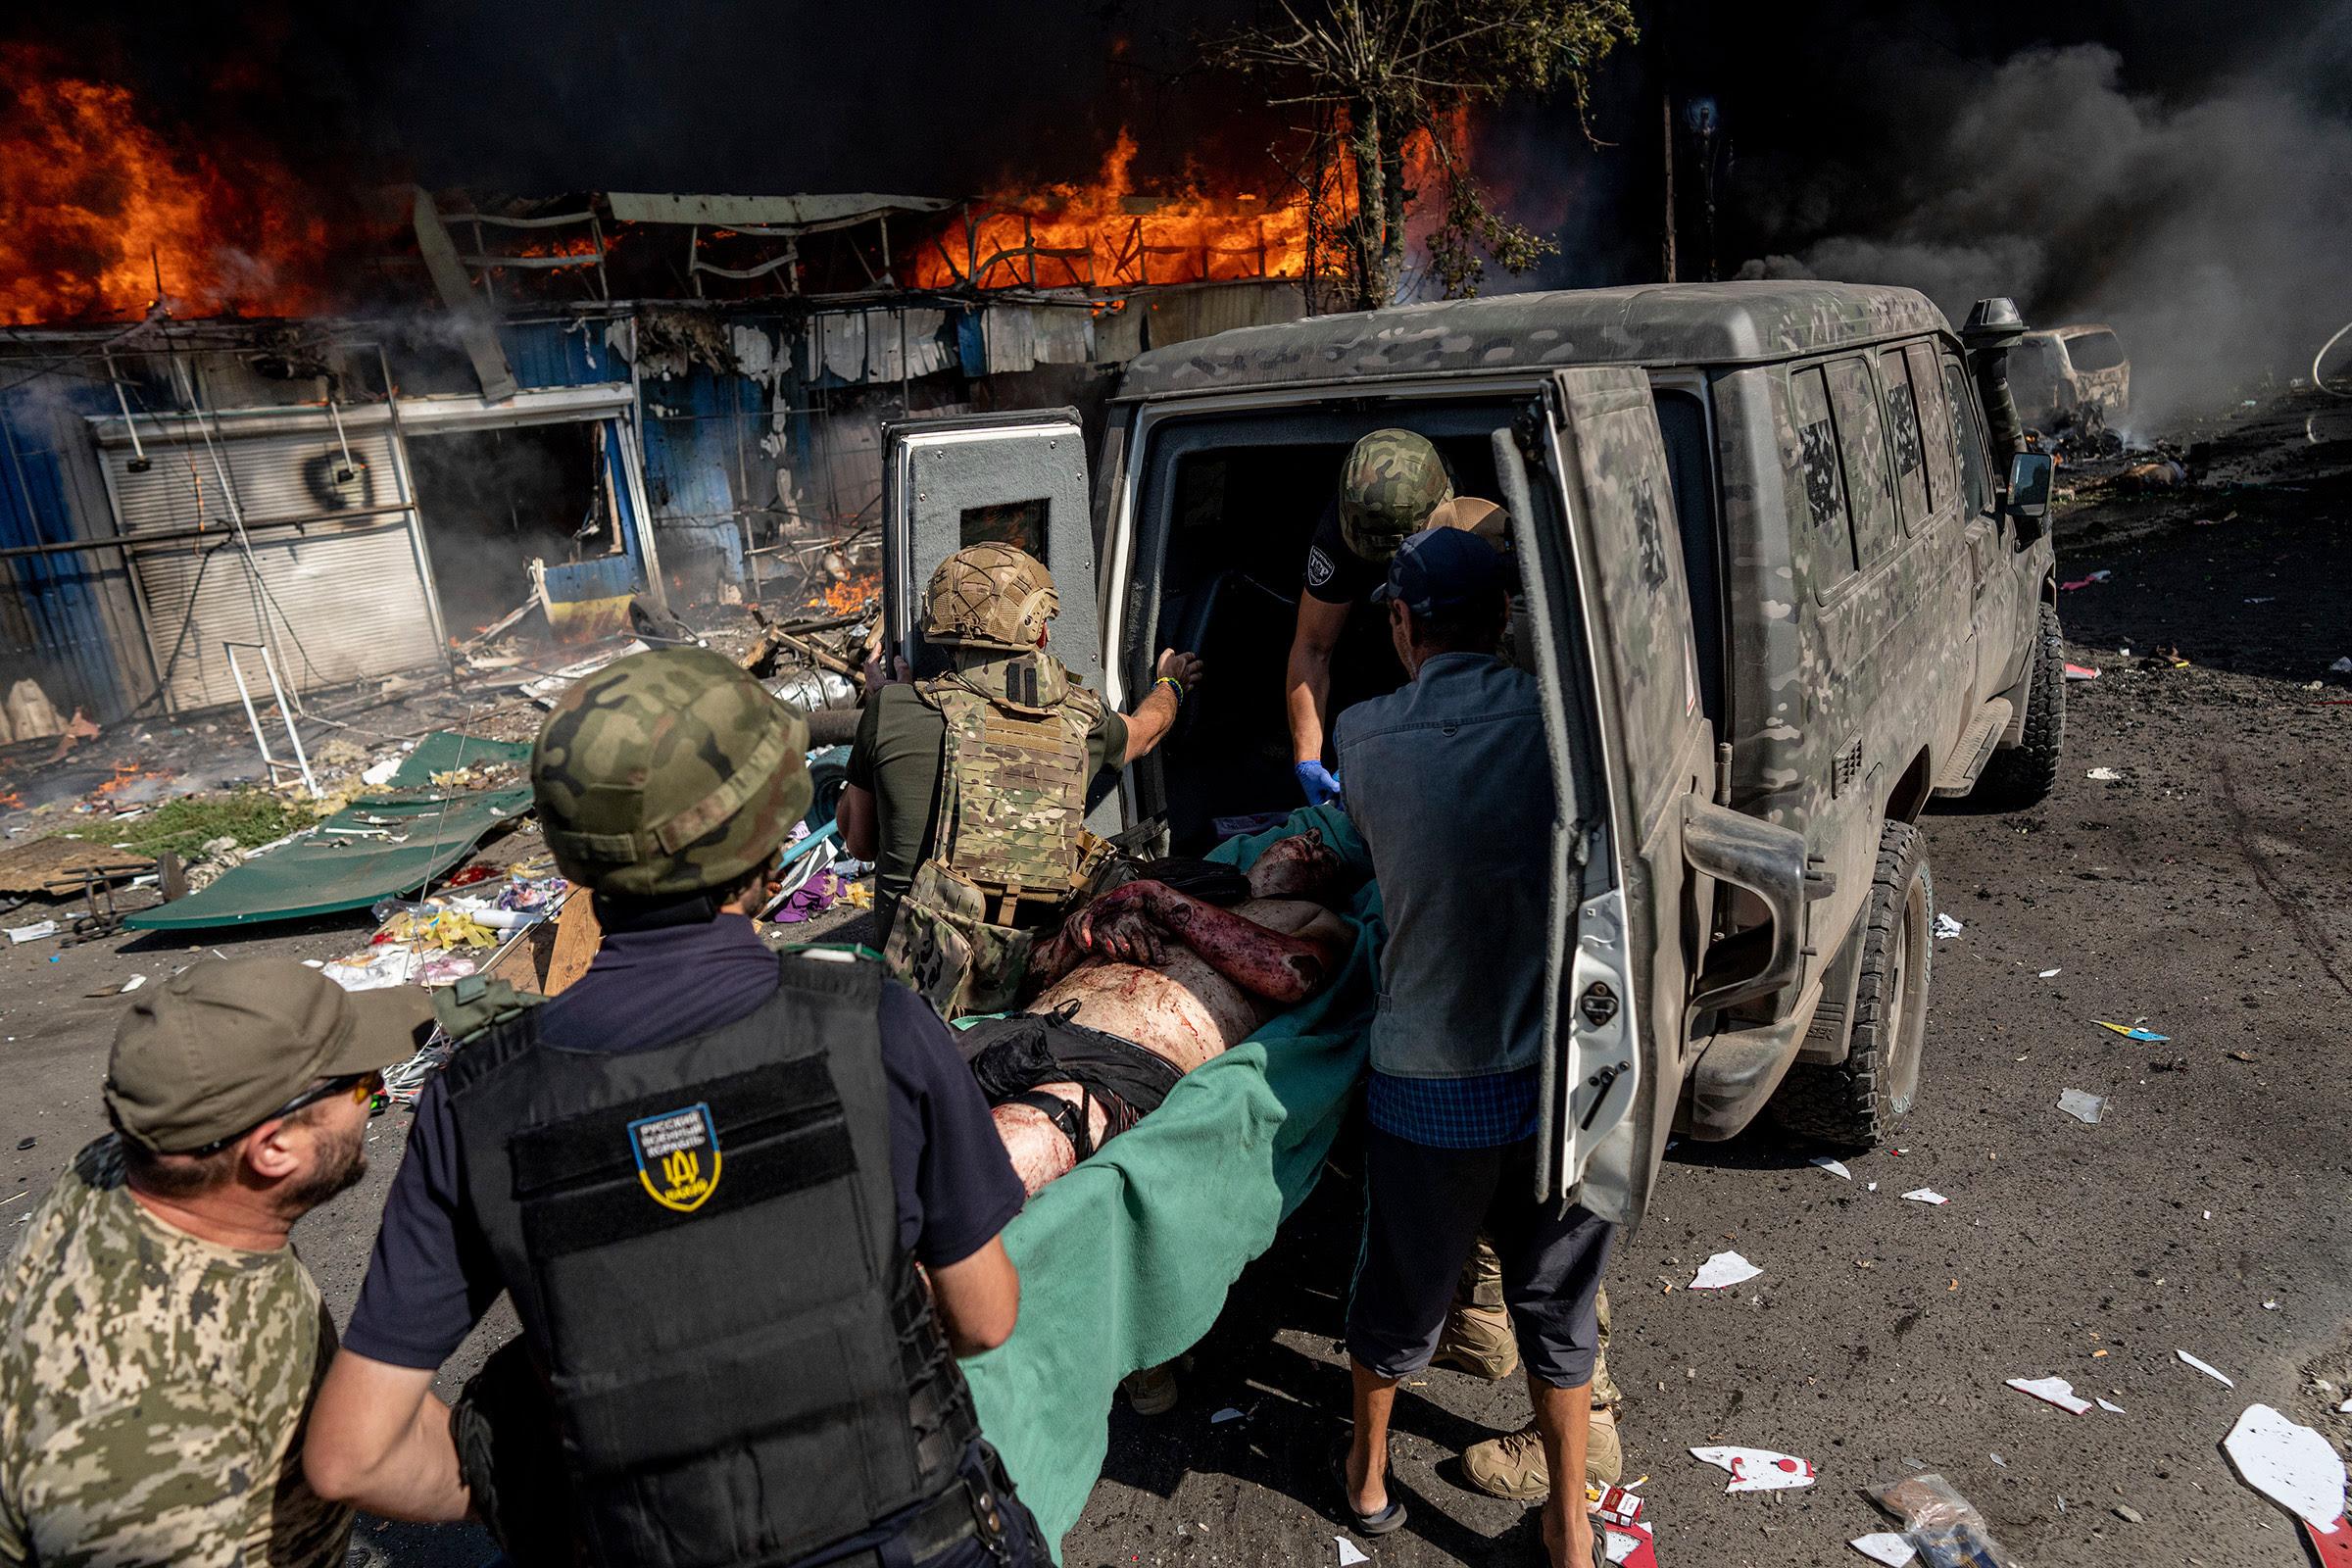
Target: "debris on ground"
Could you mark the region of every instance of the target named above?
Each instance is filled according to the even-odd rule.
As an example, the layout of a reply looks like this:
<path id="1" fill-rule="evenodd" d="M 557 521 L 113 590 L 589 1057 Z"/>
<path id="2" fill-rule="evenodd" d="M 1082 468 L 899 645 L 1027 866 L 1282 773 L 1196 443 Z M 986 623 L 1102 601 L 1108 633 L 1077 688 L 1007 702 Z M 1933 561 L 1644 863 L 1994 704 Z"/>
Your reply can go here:
<path id="1" fill-rule="evenodd" d="M 1370 1558 L 1344 1536 L 1333 1537 L 1337 1544 L 1339 1568 L 1352 1568 L 1352 1565 L 1368 1562 Z"/>
<path id="2" fill-rule="evenodd" d="M 1888 1568 L 1904 1568 L 1916 1555 L 1916 1550 L 1903 1536 L 1889 1532 L 1880 1532 L 1854 1539 L 1848 1543 L 1853 1549 Z"/>
<path id="3" fill-rule="evenodd" d="M 1901 1195 L 1905 1200 L 1939 1205 L 1948 1202 L 1948 1199 L 1929 1188 L 1924 1187 Z"/>
<path id="4" fill-rule="evenodd" d="M 1654 1537 L 1649 1526 L 1636 1523 L 1625 1525 L 1603 1525 L 1601 1544 L 1606 1560 L 1615 1568 L 1658 1568 L 1654 1547 Z"/>
<path id="5" fill-rule="evenodd" d="M 2104 782 L 2120 782 L 2123 776 L 2118 770 L 2110 766 L 2101 766 L 2088 769 L 2085 775 L 2088 780 Z"/>
<path id="6" fill-rule="evenodd" d="M 1940 1473 L 1929 1471 L 1872 1485 L 1865 1490 L 1874 1502 L 1907 1526 L 1906 1538 L 1932 1568 L 2017 1568 L 2016 1560 L 1993 1540 L 1981 1513 Z"/>
<path id="7" fill-rule="evenodd" d="M 2079 665 L 2069 662 L 2064 667 L 2064 678 L 2069 681 L 2080 682 L 2093 681 L 2100 677 L 2101 671 L 2098 667 Z"/>
<path id="8" fill-rule="evenodd" d="M 2320 1535 L 2338 1536 L 2345 1530 L 2346 1467 L 2326 1437 L 2310 1427 L 2296 1423 L 2266 1403 L 2249 1404 L 2221 1445 L 2244 1483 L 2311 1526 Z"/>
<path id="9" fill-rule="evenodd" d="M 1852 1179 L 1850 1169 L 1841 1161 L 1826 1156 L 1816 1156 L 1811 1159 L 1810 1163 L 1836 1176 L 1849 1181 Z"/>
<path id="10" fill-rule="evenodd" d="M 2093 1407 L 2092 1402 L 2077 1396 L 2069 1380 L 2053 1376 L 2034 1379 L 2014 1378 L 2006 1380 L 2006 1386 L 2078 1415 L 2087 1414 Z"/>
<path id="11" fill-rule="evenodd" d="M 2176 1354 L 2181 1362 L 2206 1374 L 2228 1387 L 2234 1387 L 2234 1381 L 2210 1364 L 2184 1350 L 2177 1349 Z"/>
<path id="12" fill-rule="evenodd" d="M 1760 1276 L 1764 1271 L 1736 1251 L 1714 1253 L 1699 1267 L 1693 1280 L 1688 1288 L 1691 1290 L 1712 1290 L 1728 1288 Z"/>
<path id="13" fill-rule="evenodd" d="M 1960 936 L 1965 929 L 1964 924 L 1947 913 L 1938 913 L 1936 920 L 1935 933 L 1937 938 L 1946 939 Z"/>
<path id="14" fill-rule="evenodd" d="M 2104 1098 L 2067 1087 L 2063 1089 L 2057 1107 L 2063 1112 L 2086 1124 L 2097 1124 L 2102 1118 L 2106 1102 Z"/>
<path id="15" fill-rule="evenodd" d="M 2053 967 L 2039 972 L 2038 978 L 2046 979 L 2055 977 L 2062 973 L 2062 968 Z"/>
<path id="16" fill-rule="evenodd" d="M 2110 579 L 2114 573 L 2108 569 L 2099 569 L 2081 579 L 2060 584 L 2061 591 L 2076 591 Z"/>
<path id="17" fill-rule="evenodd" d="M 2104 1397 L 2096 1397 L 2095 1402 L 2102 1410 L 2119 1415 L 2128 1413 L 2121 1406 L 2113 1403 Z"/>
<path id="18" fill-rule="evenodd" d="M 2094 1024 L 2130 1039 L 2150 1043 L 2160 1043 L 2169 1041 L 2170 1037 L 2150 1031 L 2137 1024 L 2127 1026 L 2103 1020 L 2093 1019 Z"/>
<path id="19" fill-rule="evenodd" d="M 1738 1446 L 1690 1447 L 1693 1458 L 1726 1470 L 1732 1477 L 1726 1493 L 1741 1493 L 1788 1490 L 1812 1486 L 1817 1478 L 1813 1465 L 1801 1457 L 1756 1448 Z"/>

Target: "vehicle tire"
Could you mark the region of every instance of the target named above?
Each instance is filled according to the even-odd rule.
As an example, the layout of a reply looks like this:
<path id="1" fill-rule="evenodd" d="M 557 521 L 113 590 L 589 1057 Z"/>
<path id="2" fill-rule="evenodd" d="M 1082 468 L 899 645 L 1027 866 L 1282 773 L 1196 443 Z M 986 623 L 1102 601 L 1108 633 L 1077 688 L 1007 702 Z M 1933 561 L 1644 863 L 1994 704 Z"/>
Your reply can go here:
<path id="1" fill-rule="evenodd" d="M 1933 958 L 1935 900 L 1923 834 L 1912 824 L 1888 821 L 1884 831 L 1864 923 L 1848 1054 L 1842 1063 L 1795 1063 L 1770 1102 L 1775 1119 L 1785 1130 L 1839 1148 L 1860 1151 L 1887 1142 L 1918 1096 Z"/>
<path id="2" fill-rule="evenodd" d="M 2033 673 L 2022 739 L 2018 747 L 1997 751 L 1985 765 L 1971 796 L 1996 808 L 2018 808 L 2037 804 L 2047 796 L 2057 780 L 2063 738 L 2066 686 L 2063 640 L 2056 608 L 2045 603 L 2040 606 L 2033 659 Z"/>

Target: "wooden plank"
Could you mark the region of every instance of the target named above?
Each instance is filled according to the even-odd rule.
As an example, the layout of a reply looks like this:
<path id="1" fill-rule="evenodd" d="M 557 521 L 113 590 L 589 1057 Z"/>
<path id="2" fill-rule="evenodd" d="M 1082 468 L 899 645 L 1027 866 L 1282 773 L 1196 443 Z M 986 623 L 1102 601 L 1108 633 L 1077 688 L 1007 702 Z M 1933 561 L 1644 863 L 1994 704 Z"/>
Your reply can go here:
<path id="1" fill-rule="evenodd" d="M 78 876 L 83 870 L 104 869 L 114 881 L 154 869 L 154 860 L 136 852 L 113 849 L 107 845 L 54 835 L 0 851 L 0 894 L 33 894 L 43 892 L 49 881 Z"/>
<path id="2" fill-rule="evenodd" d="M 557 920 L 557 930 L 542 988 L 545 995 L 555 997 L 583 975 L 601 945 L 601 926 L 594 912 L 592 899 L 585 889 L 575 889 L 565 899 Z"/>

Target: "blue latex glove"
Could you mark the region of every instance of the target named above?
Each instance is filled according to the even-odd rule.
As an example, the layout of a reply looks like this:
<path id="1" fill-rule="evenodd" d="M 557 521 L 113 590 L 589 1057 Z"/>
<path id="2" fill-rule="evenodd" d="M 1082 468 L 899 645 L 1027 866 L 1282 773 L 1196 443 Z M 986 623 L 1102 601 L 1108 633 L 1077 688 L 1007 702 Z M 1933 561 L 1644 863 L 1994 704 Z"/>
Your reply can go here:
<path id="1" fill-rule="evenodd" d="M 1342 793 L 1339 780 L 1317 760 L 1295 762 L 1295 774 L 1310 806 L 1319 806 L 1339 799 Z"/>

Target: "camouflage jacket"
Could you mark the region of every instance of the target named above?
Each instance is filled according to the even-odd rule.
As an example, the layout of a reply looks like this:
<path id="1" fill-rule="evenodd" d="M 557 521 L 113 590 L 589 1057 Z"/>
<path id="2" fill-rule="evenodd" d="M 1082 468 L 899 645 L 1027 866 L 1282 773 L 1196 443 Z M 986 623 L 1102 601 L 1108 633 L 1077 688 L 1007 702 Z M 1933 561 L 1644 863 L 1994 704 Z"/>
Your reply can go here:
<path id="1" fill-rule="evenodd" d="M 975 662 L 920 687 L 923 700 L 943 712 L 947 726 L 934 853 L 959 875 L 983 886 L 1022 888 L 1058 896 L 1074 890 L 1083 854 L 1088 734 L 1101 715 L 1101 698 L 1071 682 L 1061 662 L 1041 652 L 1002 656 Z"/>
<path id="2" fill-rule="evenodd" d="M 153 1217 L 126 1191 L 118 1140 L 110 1134 L 83 1149 L 27 1221 L 27 1234 L 0 1283 L 0 1562 L 51 1565 L 341 1565 L 346 1555 L 354 1513 L 312 1493 L 300 1470 L 300 1440 L 336 1340 L 316 1285 L 290 1247 L 254 1252 L 199 1240 Z"/>

